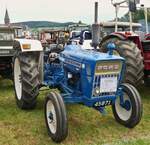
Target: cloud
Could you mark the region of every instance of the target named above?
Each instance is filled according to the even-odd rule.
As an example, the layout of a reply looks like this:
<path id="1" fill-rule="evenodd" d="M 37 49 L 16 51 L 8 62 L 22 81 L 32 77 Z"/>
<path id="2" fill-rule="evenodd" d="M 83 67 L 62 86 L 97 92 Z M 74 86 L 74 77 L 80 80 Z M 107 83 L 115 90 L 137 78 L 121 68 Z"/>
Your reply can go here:
<path id="1" fill-rule="evenodd" d="M 63 22 L 70 21 L 74 21 L 78 22 L 80 20 L 87 23 L 91 23 L 93 22 L 94 12 L 94 0 L 0 0 L 0 8 L 1 12 L 0 18 L 0 22 L 3 23 L 3 19 L 6 7 L 8 8 L 9 14 L 12 22 L 24 21 L 31 20 L 41 20 L 56 21 Z M 112 19 L 115 17 L 114 9 L 111 4 L 111 0 L 99 0 L 99 21 L 104 21 Z M 146 4 L 147 6 L 149 5 L 150 7 L 150 2 L 147 2 L 150 0 L 141 0 L 141 2 Z M 120 15 L 122 15 L 128 11 L 126 10 L 120 10 Z"/>

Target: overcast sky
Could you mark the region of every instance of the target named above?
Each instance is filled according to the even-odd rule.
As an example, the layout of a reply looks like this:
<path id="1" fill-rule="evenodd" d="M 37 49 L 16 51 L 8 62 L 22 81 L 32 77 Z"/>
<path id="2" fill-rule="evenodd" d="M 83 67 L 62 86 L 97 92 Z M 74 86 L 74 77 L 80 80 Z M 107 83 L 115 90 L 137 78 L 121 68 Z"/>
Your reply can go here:
<path id="1" fill-rule="evenodd" d="M 43 20 L 61 22 L 65 22 L 72 21 L 77 22 L 80 20 L 83 22 L 87 23 L 91 23 L 93 22 L 94 10 L 94 4 L 95 0 L 0 0 L 0 23 L 4 23 L 3 22 L 6 6 L 8 9 L 11 21 L 12 22 L 16 22 L 33 20 L 34 21 L 39 20 Z M 99 2 L 99 21 L 104 21 L 109 20 L 114 18 L 114 8 L 111 4 L 111 0 L 98 0 Z M 143 3 L 147 6 L 150 7 L 150 0 L 141 0 L 141 3 Z M 125 10 L 120 10 L 120 16 L 121 16 L 128 11 L 124 9 Z"/>

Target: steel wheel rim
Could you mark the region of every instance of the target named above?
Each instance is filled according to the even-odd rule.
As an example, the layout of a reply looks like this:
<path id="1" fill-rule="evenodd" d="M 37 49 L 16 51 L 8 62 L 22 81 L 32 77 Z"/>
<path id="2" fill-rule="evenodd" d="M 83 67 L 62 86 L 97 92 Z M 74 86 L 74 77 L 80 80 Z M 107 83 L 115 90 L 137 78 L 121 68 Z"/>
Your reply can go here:
<path id="1" fill-rule="evenodd" d="M 129 101 L 131 106 L 130 109 L 130 110 L 125 109 L 125 108 L 120 105 L 120 97 L 117 98 L 115 102 L 115 106 L 116 112 L 120 119 L 124 121 L 125 121 L 129 120 L 132 114 L 132 106 L 131 101 L 129 97 L 125 92 L 123 97 L 125 102 L 126 101 Z"/>
<path id="2" fill-rule="evenodd" d="M 19 100 L 21 100 L 22 92 L 22 85 L 21 76 L 21 72 L 20 63 L 18 58 L 15 59 L 14 68 L 14 80 L 15 88 L 18 101 Z"/>
<path id="3" fill-rule="evenodd" d="M 50 130 L 52 133 L 53 134 L 55 134 L 57 129 L 57 121 L 55 108 L 51 100 L 50 99 L 47 103 L 46 108 L 46 113 L 48 126 Z"/>

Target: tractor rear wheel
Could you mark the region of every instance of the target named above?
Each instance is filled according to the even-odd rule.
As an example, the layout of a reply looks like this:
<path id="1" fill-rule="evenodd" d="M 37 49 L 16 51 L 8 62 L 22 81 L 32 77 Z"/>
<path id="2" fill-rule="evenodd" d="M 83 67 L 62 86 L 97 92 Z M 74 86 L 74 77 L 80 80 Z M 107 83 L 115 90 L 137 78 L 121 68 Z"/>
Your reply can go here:
<path id="1" fill-rule="evenodd" d="M 33 53 L 23 53 L 19 52 L 14 58 L 13 66 L 14 78 L 14 84 L 16 100 L 18 107 L 22 109 L 31 109 L 35 108 L 36 104 L 36 99 L 39 93 L 39 84 L 40 86 L 39 79 L 38 61 L 38 58 L 39 54 L 37 53 L 31 52 Z"/>
<path id="2" fill-rule="evenodd" d="M 129 40 L 121 40 L 117 38 L 110 38 L 103 42 L 100 46 L 100 51 L 106 53 L 108 51 L 107 48 L 108 43 L 113 42 L 116 46 L 116 51 L 115 49 L 114 55 L 116 55 L 116 54 L 124 58 L 125 58 L 126 62 L 126 68 L 123 82 L 131 84 L 136 87 L 141 86 L 139 85 L 143 84 L 144 70 L 143 58 L 139 49 L 136 45 L 136 44 Z"/>

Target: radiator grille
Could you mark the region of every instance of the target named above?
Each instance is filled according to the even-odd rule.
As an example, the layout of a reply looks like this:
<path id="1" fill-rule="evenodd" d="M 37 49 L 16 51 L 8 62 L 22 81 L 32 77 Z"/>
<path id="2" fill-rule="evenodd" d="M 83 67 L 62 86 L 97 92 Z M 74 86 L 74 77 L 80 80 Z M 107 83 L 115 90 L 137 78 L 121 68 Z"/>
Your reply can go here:
<path id="1" fill-rule="evenodd" d="M 100 88 L 100 83 L 102 78 L 110 78 L 117 77 L 117 80 L 119 80 L 119 74 L 112 74 L 108 75 L 95 75 L 93 85 L 93 97 L 107 96 L 106 95 L 108 96 L 113 95 L 115 95 L 116 92 L 109 92 L 99 93 L 99 95 L 95 95 L 95 90 L 96 88 Z"/>

